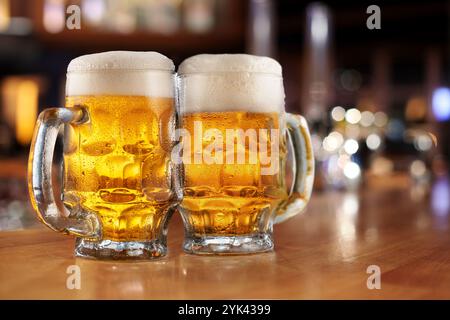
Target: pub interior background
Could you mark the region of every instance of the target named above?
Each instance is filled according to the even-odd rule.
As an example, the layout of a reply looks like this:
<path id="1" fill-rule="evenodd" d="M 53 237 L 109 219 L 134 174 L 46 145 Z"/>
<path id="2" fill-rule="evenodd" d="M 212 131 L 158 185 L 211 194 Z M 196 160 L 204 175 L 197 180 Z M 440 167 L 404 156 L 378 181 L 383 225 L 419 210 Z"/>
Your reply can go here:
<path id="1" fill-rule="evenodd" d="M 110 50 L 156 50 L 173 59 L 176 65 L 189 56 L 200 53 L 247 53 L 270 56 L 278 59 L 283 67 L 287 111 L 305 114 L 311 129 L 316 162 L 316 178 L 313 196 L 334 192 L 349 194 L 343 204 L 336 203 L 336 207 L 352 211 L 360 193 L 377 187 L 406 189 L 410 194 L 410 201 L 429 205 L 430 212 L 446 226 L 450 209 L 450 190 L 448 176 L 450 161 L 450 19 L 450 4 L 446 1 L 388 1 L 376 3 L 381 7 L 381 29 L 369 30 L 366 25 L 368 2 L 316 2 L 289 0 L 156 0 L 152 1 L 84 0 L 0 0 L 0 231 L 35 227 L 37 223 L 29 203 L 26 182 L 27 156 L 37 115 L 45 106 L 63 106 L 66 67 L 70 60 L 79 55 Z M 68 15 L 65 11 L 69 3 L 81 7 L 81 30 L 68 30 L 65 25 Z"/>

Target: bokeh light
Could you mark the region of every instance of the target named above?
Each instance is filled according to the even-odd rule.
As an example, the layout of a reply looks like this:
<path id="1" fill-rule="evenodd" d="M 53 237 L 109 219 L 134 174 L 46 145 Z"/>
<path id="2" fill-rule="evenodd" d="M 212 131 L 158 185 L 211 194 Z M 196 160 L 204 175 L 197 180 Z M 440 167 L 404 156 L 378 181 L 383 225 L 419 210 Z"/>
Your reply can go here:
<path id="1" fill-rule="evenodd" d="M 387 125 L 388 121 L 388 119 L 387 115 L 383 112 L 379 111 L 380 112 L 376 112 L 374 116 L 374 122 L 375 126 L 379 127 L 383 127 Z"/>
<path id="2" fill-rule="evenodd" d="M 363 127 L 368 127 L 372 125 L 373 125 L 374 121 L 375 121 L 375 117 L 373 113 L 369 111 L 363 111 L 361 114 L 361 120 L 360 122 Z"/>
<path id="3" fill-rule="evenodd" d="M 344 175 L 349 179 L 353 180 L 359 178 L 361 174 L 361 170 L 358 164 L 354 162 L 349 162 L 345 165 L 344 170 Z"/>
<path id="4" fill-rule="evenodd" d="M 358 123 L 361 119 L 361 113 L 358 109 L 354 108 L 352 108 L 346 111 L 345 117 L 346 121 L 350 123 L 350 124 L 354 124 Z"/>
<path id="5" fill-rule="evenodd" d="M 421 160 L 415 160 L 411 163 L 410 168 L 410 174 L 414 177 L 418 178 L 423 176 L 425 175 L 427 171 L 425 163 Z"/>
<path id="6" fill-rule="evenodd" d="M 450 89 L 442 87 L 437 89 L 433 92 L 432 101 L 432 107 L 433 113 L 435 117 L 438 121 L 446 121 L 450 119 Z"/>
<path id="7" fill-rule="evenodd" d="M 334 131 L 329 134 L 323 141 L 323 148 L 327 151 L 329 152 L 333 152 L 340 148 L 344 141 L 343 135 L 338 132 Z"/>
<path id="8" fill-rule="evenodd" d="M 310 16 L 311 26 L 310 26 L 312 42 L 319 45 L 326 43 L 328 36 L 328 19 L 326 7 L 319 4 L 313 4 L 311 7 L 309 12 Z"/>
<path id="9" fill-rule="evenodd" d="M 400 119 L 391 119 L 388 124 L 386 135 L 391 139 L 397 141 L 399 141 L 403 139 L 403 135 L 405 130 L 405 127 L 403 123 Z"/>
<path id="10" fill-rule="evenodd" d="M 345 118 L 345 110 L 344 108 L 340 106 L 337 106 L 332 109 L 331 116 L 333 120 L 338 122 L 344 120 Z"/>
<path id="11" fill-rule="evenodd" d="M 351 155 L 356 153 L 358 151 L 359 147 L 359 146 L 358 142 L 354 139 L 349 139 L 345 142 L 344 147 L 345 152 Z"/>
<path id="12" fill-rule="evenodd" d="M 376 150 L 380 147 L 381 143 L 381 139 L 379 135 L 374 133 L 371 134 L 366 137 L 366 143 L 367 147 L 371 150 Z"/>
<path id="13" fill-rule="evenodd" d="M 414 146 L 417 150 L 422 151 L 427 151 L 431 149 L 433 145 L 433 142 L 430 136 L 426 134 L 422 134 L 418 136 L 417 136 L 414 141 Z"/>
<path id="14" fill-rule="evenodd" d="M 449 214 L 450 208 L 450 188 L 449 183 L 447 178 L 439 178 L 435 183 L 432 188 L 431 199 L 431 205 L 435 214 L 439 216 L 445 216 Z"/>
<path id="15" fill-rule="evenodd" d="M 425 98 L 421 97 L 413 97 L 408 100 L 406 107 L 405 114 L 405 118 L 410 121 L 417 121 L 422 120 L 425 118 L 427 111 L 427 103 Z"/>
<path id="16" fill-rule="evenodd" d="M 64 30 L 66 20 L 66 14 L 65 10 L 64 1 L 60 0 L 46 0 L 44 5 L 43 20 L 43 24 L 46 31 L 50 33 L 58 33 Z"/>

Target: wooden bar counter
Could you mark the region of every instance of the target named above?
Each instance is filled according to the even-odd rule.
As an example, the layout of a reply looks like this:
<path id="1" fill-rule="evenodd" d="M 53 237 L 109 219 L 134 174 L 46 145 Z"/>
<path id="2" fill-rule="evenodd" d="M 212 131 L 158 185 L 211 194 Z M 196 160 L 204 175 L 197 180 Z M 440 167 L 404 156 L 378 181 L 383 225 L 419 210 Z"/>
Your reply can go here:
<path id="1" fill-rule="evenodd" d="M 81 259 L 73 257 L 74 239 L 51 231 L 39 225 L 24 230 L 0 232 L 0 299 L 11 299 L 217 299 L 267 298 L 284 299 L 359 299 L 450 298 L 450 237 L 448 203 L 445 192 L 419 196 L 411 191 L 408 178 L 386 178 L 368 183 L 357 193 L 333 192 L 315 192 L 307 212 L 275 227 L 276 250 L 272 253 L 243 256 L 193 256 L 181 252 L 183 233 L 181 220 L 177 214 L 171 221 L 169 232 L 169 256 L 156 261 L 132 263 L 128 262 L 106 262 Z M 66 286 L 69 265 L 79 265 L 81 273 L 81 289 L 68 290 Z M 368 276 L 367 267 L 377 265 L 381 271 L 381 289 L 367 289 Z"/>

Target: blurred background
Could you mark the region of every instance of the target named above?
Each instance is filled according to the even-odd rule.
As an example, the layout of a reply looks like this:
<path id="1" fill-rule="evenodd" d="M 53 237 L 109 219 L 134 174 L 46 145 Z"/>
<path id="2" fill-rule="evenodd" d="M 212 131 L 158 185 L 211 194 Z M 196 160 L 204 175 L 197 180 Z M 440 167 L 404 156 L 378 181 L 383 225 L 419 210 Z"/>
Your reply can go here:
<path id="1" fill-rule="evenodd" d="M 381 14 L 381 29 L 369 29 L 366 24 L 373 11 L 366 12 L 371 2 L 360 1 L 318 2 L 291 0 L 71 0 L 0 0 L 0 231 L 26 228 L 36 223 L 29 204 L 26 183 L 26 165 L 29 147 L 37 115 L 44 107 L 64 105 L 65 69 L 70 60 L 79 55 L 110 50 L 156 50 L 170 57 L 178 64 L 187 57 L 199 53 L 248 53 L 274 57 L 282 63 L 287 97 L 286 110 L 304 114 L 311 127 L 317 165 L 315 194 L 331 192 L 351 192 L 357 198 L 360 191 L 395 186 L 410 193 L 410 201 L 427 202 L 436 214 L 446 217 L 450 210 L 450 190 L 448 180 L 448 170 L 450 162 L 450 5 L 449 1 L 377 1 Z M 66 11 L 70 5 L 78 5 L 81 10 L 81 29 L 67 29 L 66 21 L 74 11 Z"/>

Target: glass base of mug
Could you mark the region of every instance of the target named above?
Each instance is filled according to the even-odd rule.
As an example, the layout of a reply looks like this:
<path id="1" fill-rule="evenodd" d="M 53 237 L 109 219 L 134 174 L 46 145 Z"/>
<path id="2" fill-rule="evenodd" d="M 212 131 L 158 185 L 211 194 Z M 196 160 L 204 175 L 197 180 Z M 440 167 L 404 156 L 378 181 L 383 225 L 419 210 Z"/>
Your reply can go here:
<path id="1" fill-rule="evenodd" d="M 165 256 L 167 252 L 167 247 L 158 240 L 138 242 L 140 241 L 121 242 L 109 240 L 95 241 L 89 241 L 84 239 L 78 238 L 76 242 L 75 252 L 75 256 L 79 257 L 104 260 L 147 260 L 156 259 Z"/>
<path id="2" fill-rule="evenodd" d="M 183 245 L 183 248 L 186 253 L 202 255 L 232 255 L 247 254 L 267 252 L 272 251 L 274 246 L 271 234 L 256 234 L 258 235 L 246 236 L 215 236 L 207 237 L 209 236 L 198 238 L 194 237 L 186 238 Z"/>

